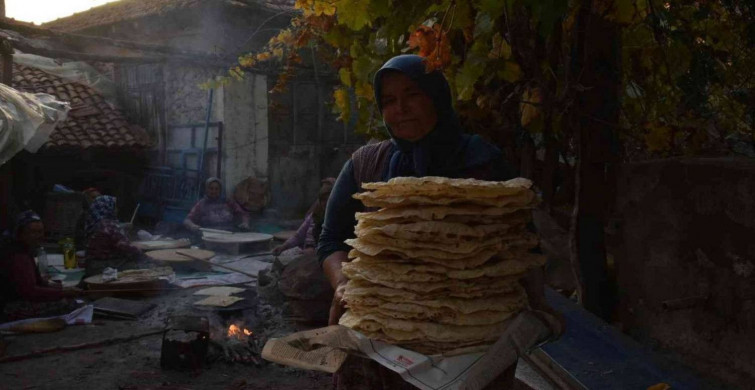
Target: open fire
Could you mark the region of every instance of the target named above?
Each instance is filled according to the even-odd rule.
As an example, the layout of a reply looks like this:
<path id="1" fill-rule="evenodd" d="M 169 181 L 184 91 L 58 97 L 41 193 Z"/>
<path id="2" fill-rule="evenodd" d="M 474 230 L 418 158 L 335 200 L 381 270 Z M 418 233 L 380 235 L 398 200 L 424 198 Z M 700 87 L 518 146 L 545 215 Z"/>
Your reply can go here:
<path id="1" fill-rule="evenodd" d="M 246 340 L 253 335 L 252 331 L 245 328 L 240 327 L 232 323 L 227 330 L 227 338 L 236 338 L 240 340 Z"/>
<path id="2" fill-rule="evenodd" d="M 230 324 L 225 331 L 224 338 L 213 339 L 211 343 L 216 350 L 214 360 L 220 360 L 229 363 L 237 363 L 261 366 L 263 360 L 260 358 L 262 341 L 257 338 L 252 330 L 246 328 L 242 325 L 236 324 Z"/>

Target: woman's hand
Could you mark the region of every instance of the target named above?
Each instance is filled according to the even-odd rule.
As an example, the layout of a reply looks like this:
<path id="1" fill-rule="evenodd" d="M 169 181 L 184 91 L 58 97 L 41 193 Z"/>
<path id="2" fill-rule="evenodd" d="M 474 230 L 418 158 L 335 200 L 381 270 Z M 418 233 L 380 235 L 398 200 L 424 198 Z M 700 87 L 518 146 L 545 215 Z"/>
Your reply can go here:
<path id="1" fill-rule="evenodd" d="M 342 263 L 348 261 L 347 253 L 343 251 L 337 251 L 328 256 L 323 263 L 323 270 L 334 291 L 333 299 L 331 303 L 329 318 L 329 325 L 336 325 L 344 312 L 345 304 L 343 297 L 346 284 L 348 280 L 343 274 L 341 270 Z"/>
<path id="2" fill-rule="evenodd" d="M 286 246 L 284 245 L 279 245 L 272 249 L 271 254 L 274 256 L 278 256 L 284 251 L 289 248 L 284 247 Z"/>
<path id="3" fill-rule="evenodd" d="M 566 324 L 564 316 L 551 307 L 548 303 L 545 296 L 545 292 L 544 273 L 542 268 L 535 268 L 528 272 L 522 282 L 522 284 L 527 294 L 531 308 L 545 313 L 553 317 L 547 322 L 551 327 L 554 333 L 553 338 L 557 338 L 564 332 Z"/>
<path id="4" fill-rule="evenodd" d="M 345 310 L 345 302 L 343 299 L 343 297 L 346 286 L 347 281 L 344 281 L 336 287 L 330 309 L 328 325 L 337 325 L 339 321 Z"/>

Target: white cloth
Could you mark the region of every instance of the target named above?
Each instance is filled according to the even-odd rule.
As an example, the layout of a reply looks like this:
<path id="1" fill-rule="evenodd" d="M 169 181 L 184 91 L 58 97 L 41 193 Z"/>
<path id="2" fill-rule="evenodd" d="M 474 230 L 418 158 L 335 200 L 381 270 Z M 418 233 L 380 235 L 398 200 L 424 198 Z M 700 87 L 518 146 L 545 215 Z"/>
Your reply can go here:
<path id="1" fill-rule="evenodd" d="M 34 318 L 21 320 L 0 324 L 0 330 L 10 329 L 16 326 L 48 319 L 59 318 L 64 319 L 68 325 L 73 325 L 88 324 L 92 322 L 94 305 L 86 305 L 75 310 L 67 314 L 58 316 L 39 318 Z"/>

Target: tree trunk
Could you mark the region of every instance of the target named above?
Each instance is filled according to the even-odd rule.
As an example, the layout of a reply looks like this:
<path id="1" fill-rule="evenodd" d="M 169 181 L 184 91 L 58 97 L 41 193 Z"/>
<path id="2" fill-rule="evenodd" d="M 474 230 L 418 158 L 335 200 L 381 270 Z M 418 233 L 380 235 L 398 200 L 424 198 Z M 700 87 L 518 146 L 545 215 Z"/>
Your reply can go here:
<path id="1" fill-rule="evenodd" d="M 534 181 L 536 174 L 536 149 L 534 143 L 529 134 L 525 134 L 521 147 L 520 171 L 519 175 L 523 177 L 528 178 Z"/>
<path id="2" fill-rule="evenodd" d="M 618 161 L 619 149 L 616 142 L 615 131 L 619 113 L 619 90 L 621 82 L 619 68 L 620 29 L 617 25 L 593 13 L 591 1 L 582 4 L 577 23 L 577 39 L 571 75 L 578 76 L 569 80 L 580 85 L 576 101 L 576 111 L 573 117 L 578 150 L 577 155 L 578 159 L 575 181 L 575 202 L 571 228 L 572 262 L 579 286 L 580 301 L 586 309 L 606 319 L 610 319 L 613 303 L 613 292 L 607 277 L 607 271 L 604 226 L 609 210 L 613 203 L 615 180 L 612 169 Z"/>

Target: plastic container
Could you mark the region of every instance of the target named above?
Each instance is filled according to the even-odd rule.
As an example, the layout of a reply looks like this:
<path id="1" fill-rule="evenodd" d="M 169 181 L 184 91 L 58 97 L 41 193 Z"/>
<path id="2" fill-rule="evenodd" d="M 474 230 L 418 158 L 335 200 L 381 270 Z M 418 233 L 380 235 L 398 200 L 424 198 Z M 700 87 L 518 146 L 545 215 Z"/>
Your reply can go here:
<path id="1" fill-rule="evenodd" d="M 73 238 L 69 237 L 59 241 L 64 258 L 64 269 L 72 269 L 77 268 L 77 259 L 75 245 Z"/>
<path id="2" fill-rule="evenodd" d="M 37 261 L 37 266 L 39 270 L 41 276 L 44 278 L 48 275 L 48 261 L 46 252 L 43 247 L 38 248 Z"/>
<path id="3" fill-rule="evenodd" d="M 81 250 L 76 252 L 77 262 L 79 268 L 85 268 L 86 266 L 86 252 L 83 250 Z"/>

